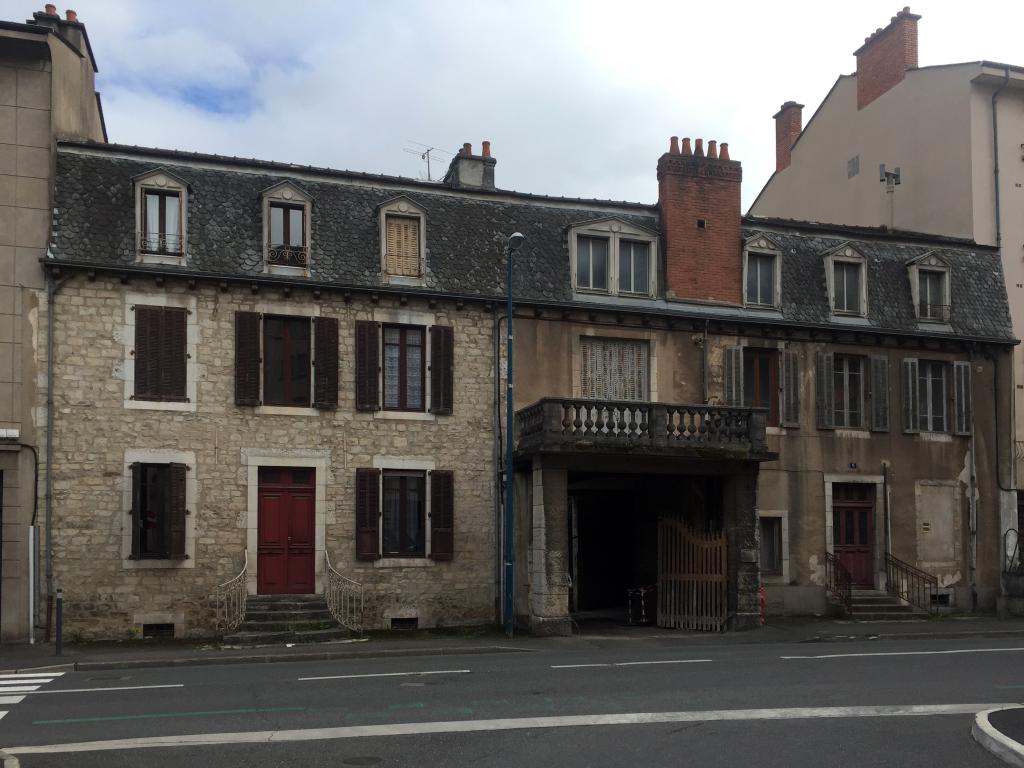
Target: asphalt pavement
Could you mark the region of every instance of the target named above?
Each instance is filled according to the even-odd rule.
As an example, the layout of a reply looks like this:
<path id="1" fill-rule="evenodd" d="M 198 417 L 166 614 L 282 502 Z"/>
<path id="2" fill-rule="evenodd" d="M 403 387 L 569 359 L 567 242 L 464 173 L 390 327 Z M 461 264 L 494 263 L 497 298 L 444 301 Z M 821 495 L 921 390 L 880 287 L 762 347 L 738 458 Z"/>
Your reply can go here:
<path id="1" fill-rule="evenodd" d="M 142 760 L 149 766 L 416 765 L 475 766 L 733 765 L 747 759 L 752 765 L 995 766 L 1004 764 L 970 738 L 975 714 L 1024 699 L 1024 636 L 969 636 L 866 640 L 852 633 L 814 642 L 747 642 L 695 643 L 684 636 L 651 634 L 646 640 L 593 639 L 588 643 L 527 643 L 517 652 L 477 652 L 295 661 L 288 664 L 243 664 L 26 673 L 1 679 L 0 746 L 17 756 L 23 766 L 135 766 Z"/>

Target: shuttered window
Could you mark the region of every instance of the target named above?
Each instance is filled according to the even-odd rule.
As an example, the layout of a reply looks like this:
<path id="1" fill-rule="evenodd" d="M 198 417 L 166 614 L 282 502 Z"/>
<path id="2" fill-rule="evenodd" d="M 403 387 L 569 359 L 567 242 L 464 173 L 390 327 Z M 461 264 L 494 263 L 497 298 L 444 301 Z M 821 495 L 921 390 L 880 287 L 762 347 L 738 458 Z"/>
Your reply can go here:
<path id="1" fill-rule="evenodd" d="M 360 411 L 375 411 L 380 409 L 379 386 L 380 362 L 380 324 L 372 321 L 357 321 L 355 325 L 355 367 L 356 409 Z"/>
<path id="2" fill-rule="evenodd" d="M 972 412 L 972 394 L 971 363 L 966 361 L 958 361 L 953 364 L 954 396 L 954 433 L 961 435 L 967 435 L 971 434 L 973 417 Z"/>
<path id="3" fill-rule="evenodd" d="M 798 352 L 787 350 L 782 353 L 782 375 L 783 379 L 782 388 L 782 409 L 781 422 L 783 427 L 798 427 L 800 420 L 800 393 L 801 379 L 799 357 Z"/>
<path id="4" fill-rule="evenodd" d="M 380 469 L 360 468 L 356 470 L 356 557 L 360 560 L 377 560 L 380 555 L 379 530 L 380 518 Z"/>
<path id="5" fill-rule="evenodd" d="M 743 406 L 768 409 L 767 425 L 772 426 L 779 426 L 779 392 L 777 375 L 779 362 L 777 350 L 746 347 L 743 351 Z"/>
<path id="6" fill-rule="evenodd" d="M 383 502 L 381 524 L 382 555 L 386 557 L 424 557 L 426 552 L 425 506 L 426 476 L 424 472 L 393 471 L 384 470 L 382 478 Z"/>
<path id="7" fill-rule="evenodd" d="M 889 378 L 888 374 L 889 362 L 887 356 L 873 356 L 870 360 L 871 373 L 870 384 L 871 416 L 871 430 L 876 431 L 887 431 L 889 427 Z"/>
<path id="8" fill-rule="evenodd" d="M 863 425 L 864 403 L 863 357 L 848 355 L 833 355 L 833 382 L 834 426 L 855 429 L 860 429 Z"/>
<path id="9" fill-rule="evenodd" d="M 816 352 L 815 382 L 816 408 L 816 424 L 818 429 L 831 429 L 835 427 L 834 418 L 835 414 L 834 391 L 834 354 L 829 352 Z"/>
<path id="10" fill-rule="evenodd" d="M 132 508 L 130 513 L 132 530 L 131 559 L 186 559 L 186 514 L 185 493 L 187 468 L 180 463 L 162 464 L 136 463 L 131 465 L 132 481 Z"/>
<path id="11" fill-rule="evenodd" d="M 187 371 L 186 325 L 188 310 L 175 307 L 160 307 L 135 305 L 134 388 L 133 400 L 184 402 L 188 400 L 186 395 Z"/>
<path id="12" fill-rule="evenodd" d="M 434 326 L 430 328 L 431 361 L 430 365 L 431 379 L 431 399 L 430 412 L 441 415 L 449 415 L 453 413 L 454 375 L 454 335 L 453 328 L 446 326 Z"/>
<path id="13" fill-rule="evenodd" d="M 386 268 L 389 275 L 417 277 L 421 276 L 420 231 L 420 219 L 404 216 L 386 216 Z"/>
<path id="14" fill-rule="evenodd" d="M 431 531 L 430 556 L 433 560 L 444 561 L 453 559 L 454 535 L 454 490 L 453 473 L 449 471 L 436 470 L 429 473 L 431 500 L 430 525 Z"/>
<path id="15" fill-rule="evenodd" d="M 336 318 L 315 317 L 314 322 L 314 407 L 320 409 L 335 409 L 338 401 L 338 370 L 339 366 L 338 343 L 338 323 Z"/>
<path id="16" fill-rule="evenodd" d="M 425 336 L 424 327 L 384 325 L 383 330 L 383 382 L 384 410 L 423 411 L 425 402 Z"/>
<path id="17" fill-rule="evenodd" d="M 306 407 L 310 405 L 311 385 L 311 325 L 309 317 L 293 317 L 266 315 L 263 319 L 263 403 L 267 405 Z"/>
<path id="18" fill-rule="evenodd" d="M 920 361 L 918 365 L 918 389 L 919 427 L 920 431 L 943 432 L 947 430 L 947 364 L 935 361 Z"/>
<path id="19" fill-rule="evenodd" d="M 904 431 L 909 433 L 918 432 L 920 428 L 920 417 L 918 380 L 919 360 L 912 358 L 905 358 L 902 362 L 903 417 Z"/>
<path id="20" fill-rule="evenodd" d="M 724 369 L 723 373 L 724 399 L 727 406 L 737 407 L 744 405 L 744 393 L 743 389 L 744 379 L 744 373 L 743 366 L 744 362 L 743 347 L 735 346 L 724 349 Z"/>
<path id="21" fill-rule="evenodd" d="M 583 337 L 581 341 L 581 395 L 585 398 L 608 400 L 628 400 L 643 401 L 649 399 L 649 344 L 645 341 L 602 339 Z"/>

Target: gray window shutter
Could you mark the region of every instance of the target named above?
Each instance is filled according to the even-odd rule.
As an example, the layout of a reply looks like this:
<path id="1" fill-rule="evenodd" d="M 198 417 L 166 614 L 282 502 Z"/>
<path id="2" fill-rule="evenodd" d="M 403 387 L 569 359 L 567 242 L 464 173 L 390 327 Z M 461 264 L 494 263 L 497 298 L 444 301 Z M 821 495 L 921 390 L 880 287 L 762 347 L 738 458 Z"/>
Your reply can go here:
<path id="1" fill-rule="evenodd" d="M 815 386 L 816 392 L 816 424 L 818 429 L 834 429 L 835 408 L 834 403 L 834 354 L 830 352 L 816 352 Z"/>
<path id="2" fill-rule="evenodd" d="M 967 361 L 958 361 L 953 363 L 954 393 L 954 432 L 959 435 L 969 435 L 972 427 L 972 396 L 971 363 Z"/>
<path id="3" fill-rule="evenodd" d="M 743 380 L 743 348 L 739 346 L 725 348 L 724 385 L 725 402 L 727 406 L 740 406 L 744 405 Z"/>
<path id="4" fill-rule="evenodd" d="M 904 432 L 915 433 L 920 431 L 920 416 L 918 382 L 918 360 L 914 358 L 904 358 L 903 363 L 903 414 Z"/>
<path id="5" fill-rule="evenodd" d="M 781 356 L 782 376 L 782 414 L 781 425 L 785 427 L 798 427 L 800 418 L 800 372 L 799 357 L 797 351 L 783 351 Z"/>
<path id="6" fill-rule="evenodd" d="M 887 356 L 872 356 L 870 359 L 871 431 L 889 431 L 889 401 L 888 374 L 889 362 Z"/>

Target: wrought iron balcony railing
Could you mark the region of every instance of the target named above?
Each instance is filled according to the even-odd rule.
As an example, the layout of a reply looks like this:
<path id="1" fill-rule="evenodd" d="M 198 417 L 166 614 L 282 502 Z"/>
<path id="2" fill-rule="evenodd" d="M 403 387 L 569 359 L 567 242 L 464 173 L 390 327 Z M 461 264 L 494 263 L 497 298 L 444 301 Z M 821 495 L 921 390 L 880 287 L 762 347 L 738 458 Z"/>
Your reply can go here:
<path id="1" fill-rule="evenodd" d="M 278 266 L 291 266 L 295 267 L 306 268 L 308 264 L 308 248 L 304 246 L 295 246 L 279 244 L 267 244 L 267 264 Z"/>
<path id="2" fill-rule="evenodd" d="M 182 239 L 180 233 L 161 233 L 145 232 L 139 234 L 139 247 L 142 253 L 173 255 L 180 255 L 182 251 Z"/>
<path id="3" fill-rule="evenodd" d="M 918 306 L 918 318 L 923 321 L 940 322 L 948 322 L 950 319 L 950 305 L 929 304 L 925 302 L 921 302 Z"/>
<path id="4" fill-rule="evenodd" d="M 651 449 L 655 451 L 671 451 L 676 448 L 707 449 L 762 453 L 767 451 L 766 428 L 767 410 L 754 408 L 566 398 L 546 398 L 517 412 L 516 423 L 520 451 L 540 449 L 549 450 L 599 447 Z"/>

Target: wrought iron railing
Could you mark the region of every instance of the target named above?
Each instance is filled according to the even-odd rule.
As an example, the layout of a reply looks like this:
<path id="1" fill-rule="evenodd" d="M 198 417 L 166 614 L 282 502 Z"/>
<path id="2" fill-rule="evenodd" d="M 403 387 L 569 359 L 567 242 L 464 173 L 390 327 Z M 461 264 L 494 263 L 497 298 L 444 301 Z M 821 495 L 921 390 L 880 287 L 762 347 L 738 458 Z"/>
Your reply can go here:
<path id="1" fill-rule="evenodd" d="M 1018 576 L 1024 575 L 1024 552 L 1021 551 L 1021 545 L 1019 532 L 1015 529 L 1008 529 L 1003 535 L 1004 553 L 1003 573 Z"/>
<path id="2" fill-rule="evenodd" d="M 939 322 L 948 322 L 950 318 L 950 305 L 930 304 L 924 302 L 920 302 L 918 316 L 920 320 Z"/>
<path id="3" fill-rule="evenodd" d="M 294 246 L 279 244 L 267 244 L 267 263 L 271 265 L 280 266 L 290 266 L 304 268 L 308 265 L 308 248 L 304 246 Z"/>
<path id="4" fill-rule="evenodd" d="M 767 449 L 766 432 L 767 410 L 754 408 L 568 398 L 546 398 L 517 412 L 517 430 L 521 447 L 530 447 L 534 444 L 565 444 L 622 445 L 658 448 L 685 447 L 713 447 L 763 451 Z"/>
<path id="5" fill-rule="evenodd" d="M 325 552 L 327 581 L 325 588 L 325 596 L 328 607 L 334 619 L 341 625 L 354 632 L 362 634 L 364 627 L 363 621 L 364 595 L 363 585 L 339 573 L 331 564 L 329 554 Z"/>
<path id="6" fill-rule="evenodd" d="M 891 554 L 886 554 L 886 576 L 887 592 L 914 606 L 930 612 L 935 609 L 933 596 L 938 592 L 938 578 L 921 570 L 895 557 Z"/>
<path id="7" fill-rule="evenodd" d="M 244 619 L 246 608 L 247 586 L 247 571 L 248 559 L 246 550 L 241 571 L 233 578 L 215 587 L 213 594 L 213 600 L 215 605 L 216 625 L 218 631 L 225 632 L 236 628 Z"/>
<path id="8" fill-rule="evenodd" d="M 182 239 L 180 233 L 162 233 L 144 232 L 139 234 L 139 246 L 141 251 L 145 253 L 175 255 L 179 255 L 182 251 Z"/>
<path id="9" fill-rule="evenodd" d="M 832 552 L 825 552 L 826 590 L 841 603 L 848 614 L 852 611 L 852 577 L 850 573 L 838 558 Z"/>

